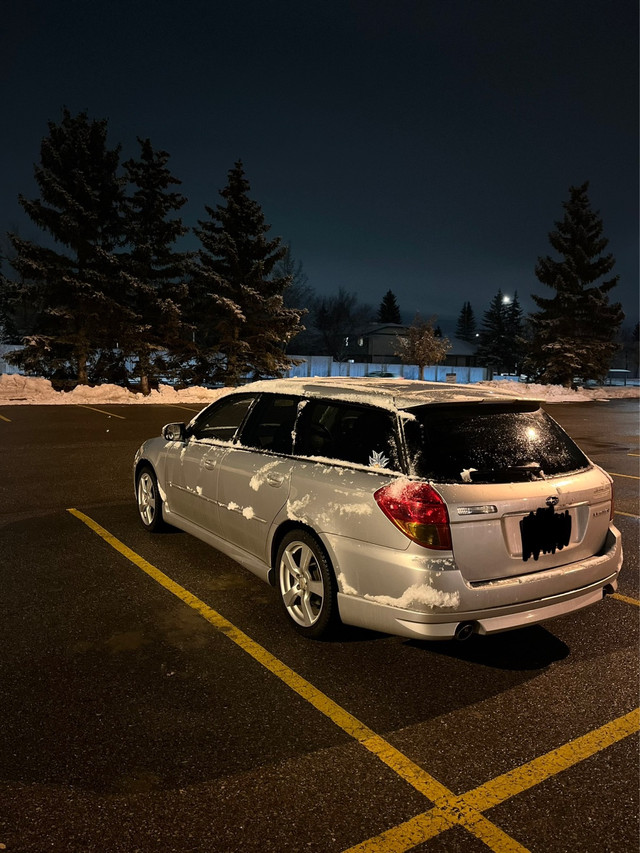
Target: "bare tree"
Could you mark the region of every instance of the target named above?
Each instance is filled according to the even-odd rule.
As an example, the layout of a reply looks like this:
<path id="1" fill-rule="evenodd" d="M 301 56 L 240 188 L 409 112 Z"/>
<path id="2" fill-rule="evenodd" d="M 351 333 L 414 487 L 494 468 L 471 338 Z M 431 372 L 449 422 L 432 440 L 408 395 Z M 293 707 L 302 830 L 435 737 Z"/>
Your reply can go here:
<path id="1" fill-rule="evenodd" d="M 404 363 L 419 365 L 419 379 L 424 380 L 424 369 L 425 365 L 437 364 L 443 361 L 447 352 L 452 348 L 449 339 L 435 335 L 434 327 L 435 317 L 425 321 L 418 315 L 411 326 L 407 330 L 406 335 L 398 336 L 395 354 L 401 358 Z"/>

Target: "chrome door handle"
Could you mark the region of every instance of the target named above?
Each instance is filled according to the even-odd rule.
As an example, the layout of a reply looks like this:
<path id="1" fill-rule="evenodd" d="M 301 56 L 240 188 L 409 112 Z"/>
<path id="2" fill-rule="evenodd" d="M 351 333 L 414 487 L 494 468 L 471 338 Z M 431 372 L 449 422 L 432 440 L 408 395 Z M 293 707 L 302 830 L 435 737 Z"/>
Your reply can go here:
<path id="1" fill-rule="evenodd" d="M 203 463 L 203 465 L 206 469 L 211 470 L 215 469 L 216 462 L 211 460 L 205 459 Z"/>
<path id="2" fill-rule="evenodd" d="M 271 473 L 266 475 L 266 480 L 269 485 L 276 487 L 278 487 L 282 485 L 284 481 L 284 475 Z"/>

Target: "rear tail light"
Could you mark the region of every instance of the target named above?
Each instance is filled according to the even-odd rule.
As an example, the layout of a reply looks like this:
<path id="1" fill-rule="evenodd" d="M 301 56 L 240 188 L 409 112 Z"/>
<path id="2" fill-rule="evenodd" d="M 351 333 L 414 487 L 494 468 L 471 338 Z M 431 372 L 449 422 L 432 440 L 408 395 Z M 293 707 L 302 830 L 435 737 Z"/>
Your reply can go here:
<path id="1" fill-rule="evenodd" d="M 438 550 L 451 550 L 452 546 L 449 519 L 447 508 L 441 496 L 427 483 L 408 482 L 400 480 L 383 487 L 374 493 L 374 497 L 382 511 L 408 538 L 426 548 Z"/>

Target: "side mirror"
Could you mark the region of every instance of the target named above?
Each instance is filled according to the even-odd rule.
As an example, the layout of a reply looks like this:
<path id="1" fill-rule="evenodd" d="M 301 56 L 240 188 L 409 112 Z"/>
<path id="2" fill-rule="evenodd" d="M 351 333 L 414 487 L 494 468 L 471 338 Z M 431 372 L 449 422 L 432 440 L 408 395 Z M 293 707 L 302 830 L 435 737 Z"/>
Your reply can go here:
<path id="1" fill-rule="evenodd" d="M 162 435 L 166 441 L 185 441 L 186 437 L 186 428 L 185 423 L 171 423 L 164 426 L 162 430 Z"/>

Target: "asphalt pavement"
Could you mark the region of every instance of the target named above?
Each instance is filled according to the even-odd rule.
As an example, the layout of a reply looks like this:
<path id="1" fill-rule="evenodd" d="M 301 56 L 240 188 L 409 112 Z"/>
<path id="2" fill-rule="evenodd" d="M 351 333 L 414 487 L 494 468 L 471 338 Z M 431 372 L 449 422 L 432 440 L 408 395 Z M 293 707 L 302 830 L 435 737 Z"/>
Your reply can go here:
<path id="1" fill-rule="evenodd" d="M 274 591 L 232 561 L 177 530 L 152 537 L 138 524 L 130 466 L 137 446 L 171 420 L 189 420 L 198 406 L 0 406 L 0 434 L 4 451 L 0 465 L 0 685 L 2 689 L 0 755 L 0 848 L 17 853 L 107 853 L 314 851 L 318 853 L 428 851 L 634 851 L 638 849 L 638 680 L 640 595 L 638 587 L 639 475 L 638 400 L 548 405 L 548 411 L 615 480 L 616 525 L 622 530 L 625 558 L 618 594 L 591 608 L 543 625 L 463 643 L 426 643 L 346 628 L 331 642 L 312 642 L 297 635 L 284 620 Z"/>

